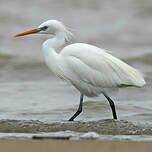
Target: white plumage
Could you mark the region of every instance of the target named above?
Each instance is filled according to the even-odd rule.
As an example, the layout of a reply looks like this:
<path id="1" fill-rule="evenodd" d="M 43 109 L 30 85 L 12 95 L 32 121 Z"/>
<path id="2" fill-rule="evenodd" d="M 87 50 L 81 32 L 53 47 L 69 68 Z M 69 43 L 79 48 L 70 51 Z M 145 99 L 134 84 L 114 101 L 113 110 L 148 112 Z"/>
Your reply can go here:
<path id="1" fill-rule="evenodd" d="M 27 34 L 40 32 L 38 33 L 43 34 L 51 34 L 52 38 L 44 42 L 42 47 L 44 54 L 46 62 L 51 71 L 57 76 L 69 82 L 77 88 L 81 93 L 82 101 L 83 99 L 83 94 L 90 97 L 97 96 L 102 93 L 103 93 L 110 103 L 111 107 L 111 99 L 109 99 L 107 90 L 115 88 L 124 87 L 130 86 L 141 87 L 146 84 L 142 74 L 137 70 L 133 68 L 127 64 L 111 55 L 104 50 L 99 48 L 92 45 L 81 43 L 77 43 L 69 45 L 63 48 L 60 53 L 55 52 L 58 50 L 65 44 L 65 42 L 69 40 L 72 34 L 68 30 L 61 22 L 54 20 L 50 20 L 45 22 L 38 27 L 36 32 L 32 32 L 28 31 L 17 35 L 14 37 L 21 36 Z M 75 118 L 69 120 L 73 120 Z"/>
<path id="2" fill-rule="evenodd" d="M 68 73 L 65 74 L 66 79 L 69 79 L 76 88 L 80 89 L 80 91 L 84 94 L 88 96 L 96 96 L 102 92 L 106 88 L 120 87 L 127 86 L 133 86 L 140 87 L 144 85 L 145 83 L 141 73 L 127 64 L 107 53 L 106 51 L 91 45 L 81 43 L 77 43 L 68 46 L 63 49 L 60 54 L 65 60 L 67 64 L 68 68 Z M 69 70 L 71 74 L 69 78 Z M 82 84 L 79 83 L 81 82 Z"/>

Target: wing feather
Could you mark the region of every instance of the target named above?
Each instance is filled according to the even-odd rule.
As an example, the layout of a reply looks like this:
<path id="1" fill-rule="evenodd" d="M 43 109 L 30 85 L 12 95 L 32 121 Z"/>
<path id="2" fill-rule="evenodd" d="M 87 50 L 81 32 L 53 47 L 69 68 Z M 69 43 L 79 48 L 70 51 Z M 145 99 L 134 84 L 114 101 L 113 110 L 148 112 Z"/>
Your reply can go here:
<path id="1" fill-rule="evenodd" d="M 111 55 L 105 51 L 101 49 L 91 45 L 79 43 L 77 43 L 64 48 L 61 54 L 66 57 L 66 61 L 68 65 L 70 70 L 81 80 L 85 82 L 94 86 L 103 87 L 103 88 L 121 86 L 143 86 L 145 83 L 141 73 L 127 64 Z"/>

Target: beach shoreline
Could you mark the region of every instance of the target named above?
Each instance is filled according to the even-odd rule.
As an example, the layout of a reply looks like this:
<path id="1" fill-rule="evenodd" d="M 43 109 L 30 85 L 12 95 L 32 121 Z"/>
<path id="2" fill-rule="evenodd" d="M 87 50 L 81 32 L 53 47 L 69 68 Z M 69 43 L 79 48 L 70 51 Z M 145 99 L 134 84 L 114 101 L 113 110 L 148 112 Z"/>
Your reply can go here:
<path id="1" fill-rule="evenodd" d="M 20 140 L 16 139 L 1 139 L 0 142 L 0 151 L 3 152 L 48 152 L 61 152 L 59 151 L 66 152 L 90 152 L 94 151 L 95 152 L 107 152 L 111 151 L 116 152 L 137 152 L 135 151 L 142 152 L 150 152 L 152 148 L 152 143 L 150 142 L 138 142 L 122 141 L 124 142 L 118 141 L 102 141 L 82 140 L 75 140 L 77 141 L 71 140 L 58 140 L 46 139 L 40 140 L 24 139 Z"/>

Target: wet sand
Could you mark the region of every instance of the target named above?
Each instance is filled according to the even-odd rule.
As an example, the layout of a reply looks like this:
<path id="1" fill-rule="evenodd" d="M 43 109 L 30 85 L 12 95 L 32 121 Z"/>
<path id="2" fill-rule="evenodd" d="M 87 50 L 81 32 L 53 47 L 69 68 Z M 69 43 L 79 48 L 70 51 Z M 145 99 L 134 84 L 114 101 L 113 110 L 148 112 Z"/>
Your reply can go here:
<path id="1" fill-rule="evenodd" d="M 0 140 L 0 151 L 5 152 L 49 152 L 73 152 L 93 152 L 91 151 L 98 152 L 111 152 L 109 151 L 116 152 L 151 152 L 152 147 L 152 143 L 150 142 L 116 142 L 96 141 L 77 141 L 57 140 L 13 140 L 15 139 L 11 140 L 3 139 L 5 140 Z"/>

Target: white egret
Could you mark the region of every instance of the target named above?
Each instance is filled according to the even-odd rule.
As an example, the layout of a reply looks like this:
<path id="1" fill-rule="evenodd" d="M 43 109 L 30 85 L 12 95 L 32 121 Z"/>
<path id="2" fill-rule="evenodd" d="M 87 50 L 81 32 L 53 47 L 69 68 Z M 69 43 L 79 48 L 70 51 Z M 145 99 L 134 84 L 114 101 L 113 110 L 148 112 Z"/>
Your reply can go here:
<path id="1" fill-rule="evenodd" d="M 145 85 L 145 81 L 142 73 L 125 63 L 119 59 L 111 55 L 104 50 L 95 46 L 83 43 L 77 43 L 69 45 L 65 47 L 61 50 L 61 48 L 66 42 L 70 40 L 72 34 L 66 27 L 62 22 L 55 20 L 48 20 L 40 25 L 38 28 L 21 33 L 14 36 L 17 37 L 25 35 L 34 33 L 45 34 L 50 34 L 51 38 L 47 40 L 43 43 L 42 48 L 44 55 L 46 63 L 52 72 L 57 76 L 66 81 L 71 83 L 75 88 L 79 90 L 81 94 L 80 99 L 80 103 L 78 109 L 74 115 L 68 121 L 73 121 L 82 111 L 83 100 L 83 96 L 94 97 L 100 95 L 98 94 L 103 94 L 109 102 L 110 106 L 112 110 L 113 118 L 117 120 L 117 116 L 114 103 L 109 96 L 109 91 L 115 88 L 128 87 L 128 86 L 132 87 L 141 87 Z M 61 53 L 57 53 L 59 49 Z"/>

